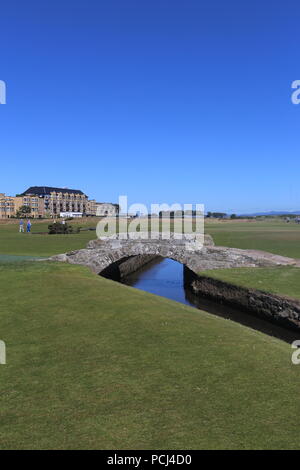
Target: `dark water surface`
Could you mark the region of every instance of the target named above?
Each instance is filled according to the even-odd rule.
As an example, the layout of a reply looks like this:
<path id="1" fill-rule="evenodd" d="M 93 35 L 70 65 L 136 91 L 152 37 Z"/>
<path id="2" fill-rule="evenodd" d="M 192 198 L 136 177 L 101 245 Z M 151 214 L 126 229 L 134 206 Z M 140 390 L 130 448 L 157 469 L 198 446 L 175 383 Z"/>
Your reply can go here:
<path id="1" fill-rule="evenodd" d="M 184 287 L 184 269 L 183 265 L 175 261 L 168 259 L 159 259 L 149 263 L 136 272 L 125 278 L 122 282 L 138 289 L 142 290 L 177 301 L 224 318 L 229 319 L 283 340 L 290 343 L 295 339 L 299 339 L 300 333 L 295 332 L 273 324 L 241 310 L 223 305 L 221 303 L 202 298 Z"/>

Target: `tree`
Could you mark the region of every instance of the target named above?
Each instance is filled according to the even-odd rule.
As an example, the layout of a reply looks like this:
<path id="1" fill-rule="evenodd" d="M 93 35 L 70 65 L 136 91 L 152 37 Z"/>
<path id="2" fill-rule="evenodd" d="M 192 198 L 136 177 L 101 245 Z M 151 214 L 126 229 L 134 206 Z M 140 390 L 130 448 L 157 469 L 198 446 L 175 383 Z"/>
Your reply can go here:
<path id="1" fill-rule="evenodd" d="M 213 212 L 211 216 L 214 218 L 222 218 L 226 217 L 227 214 L 222 212 Z"/>
<path id="2" fill-rule="evenodd" d="M 232 219 L 236 219 L 237 217 L 237 215 L 235 214 L 231 214 L 230 218 Z"/>
<path id="3" fill-rule="evenodd" d="M 80 231 L 80 227 L 75 227 L 71 225 L 67 224 L 64 224 L 58 222 L 48 225 L 48 233 L 51 234 L 66 234 L 79 233 Z"/>
<path id="4" fill-rule="evenodd" d="M 31 208 L 28 206 L 25 205 L 21 206 L 17 212 L 17 217 L 20 217 L 31 213 Z"/>

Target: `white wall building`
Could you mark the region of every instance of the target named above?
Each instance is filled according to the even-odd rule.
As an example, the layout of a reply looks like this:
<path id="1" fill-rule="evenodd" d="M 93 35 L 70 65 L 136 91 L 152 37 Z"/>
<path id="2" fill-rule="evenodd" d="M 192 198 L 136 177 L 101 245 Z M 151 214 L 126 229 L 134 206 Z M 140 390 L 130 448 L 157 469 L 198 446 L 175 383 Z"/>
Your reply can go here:
<path id="1" fill-rule="evenodd" d="M 79 212 L 60 212 L 60 217 L 63 218 L 70 218 L 68 217 L 77 218 L 81 218 L 83 215 L 83 213 Z"/>
<path id="2" fill-rule="evenodd" d="M 119 212 L 119 208 L 118 204 L 108 203 L 96 203 L 96 216 L 116 216 Z"/>

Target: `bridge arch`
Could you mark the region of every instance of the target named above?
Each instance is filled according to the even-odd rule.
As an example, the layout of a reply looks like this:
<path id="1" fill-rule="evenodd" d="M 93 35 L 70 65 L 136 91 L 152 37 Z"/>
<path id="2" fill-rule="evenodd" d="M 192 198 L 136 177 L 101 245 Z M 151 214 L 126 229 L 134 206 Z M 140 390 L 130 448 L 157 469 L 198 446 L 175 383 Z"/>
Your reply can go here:
<path id="1" fill-rule="evenodd" d="M 182 243 L 172 244 L 166 240 L 164 244 L 160 241 L 150 242 L 127 241 L 125 240 L 119 243 L 110 243 L 108 247 L 106 242 L 103 246 L 98 243 L 96 250 L 94 242 L 92 245 L 93 249 L 93 255 L 90 259 L 90 266 L 93 271 L 98 274 L 104 275 L 108 274 L 111 269 L 115 269 L 123 263 L 133 258 L 137 259 L 142 258 L 144 259 L 148 257 L 152 259 L 155 257 L 168 258 L 178 262 L 184 265 L 188 265 L 192 258 L 192 252 L 189 253 L 186 249 L 186 245 Z M 86 259 L 86 256 L 90 250 L 81 250 L 76 254 L 77 262 L 81 256 Z M 104 246 L 105 246 L 105 250 L 103 251 Z"/>
<path id="2" fill-rule="evenodd" d="M 100 276 L 117 281 L 121 281 L 124 277 L 126 278 L 127 276 L 149 264 L 156 264 L 164 259 L 171 259 L 181 264 L 184 269 L 188 269 L 185 263 L 180 259 L 176 256 L 171 257 L 169 256 L 164 256 L 156 254 L 148 254 L 138 254 L 127 256 L 122 257 L 115 261 L 112 261 L 111 263 L 98 273 Z"/>
<path id="3" fill-rule="evenodd" d="M 168 239 L 118 239 L 110 238 L 93 240 L 88 243 L 87 248 L 59 255 L 56 255 L 49 259 L 56 261 L 60 261 L 87 266 L 94 272 L 98 274 L 102 272 L 115 262 L 117 266 L 122 260 L 138 256 L 160 256 L 164 258 L 169 258 L 182 264 L 195 273 L 208 269 L 217 269 L 222 268 L 291 265 L 300 266 L 300 261 L 293 259 L 259 251 L 214 246 L 213 240 L 209 236 L 205 235 L 204 244 L 201 243 L 194 239 L 178 239 L 174 238 Z"/>

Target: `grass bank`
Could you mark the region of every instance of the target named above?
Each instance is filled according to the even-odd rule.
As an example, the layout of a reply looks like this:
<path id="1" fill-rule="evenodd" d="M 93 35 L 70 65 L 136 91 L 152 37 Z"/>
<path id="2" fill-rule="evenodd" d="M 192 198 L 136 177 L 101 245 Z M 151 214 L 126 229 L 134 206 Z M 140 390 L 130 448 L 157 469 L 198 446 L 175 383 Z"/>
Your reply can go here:
<path id="1" fill-rule="evenodd" d="M 209 270 L 198 273 L 199 275 L 203 275 L 239 286 L 249 288 L 257 289 L 262 291 L 289 297 L 300 299 L 300 268 L 280 266 L 279 267 L 265 268 L 237 268 L 227 269 Z"/>
<path id="2" fill-rule="evenodd" d="M 299 448 L 297 416 L 300 410 L 299 381 L 300 368 L 291 364 L 291 349 L 287 344 L 232 322 L 203 313 L 189 307 L 92 275 L 87 268 L 56 263 L 27 263 L 0 265 L 0 301 L 1 337 L 7 344 L 7 365 L 0 366 L 1 410 L 0 447 L 4 449 L 18 448 L 105 449 L 163 449 L 218 448 L 235 449 Z"/>

